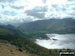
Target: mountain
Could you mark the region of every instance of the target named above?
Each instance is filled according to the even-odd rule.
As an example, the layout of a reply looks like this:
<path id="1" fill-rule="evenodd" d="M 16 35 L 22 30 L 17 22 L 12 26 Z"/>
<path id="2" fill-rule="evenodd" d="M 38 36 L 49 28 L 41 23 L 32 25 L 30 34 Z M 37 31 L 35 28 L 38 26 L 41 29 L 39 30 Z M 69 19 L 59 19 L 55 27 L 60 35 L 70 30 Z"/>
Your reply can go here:
<path id="1" fill-rule="evenodd" d="M 31 54 L 33 54 L 41 56 L 49 56 L 50 54 L 49 55 L 49 50 L 34 43 L 34 41 L 32 41 L 29 39 L 30 38 L 24 35 L 23 34 L 22 32 L 15 27 L 11 25 L 0 25 L 0 43 L 5 43 L 6 44 L 11 43 L 9 44 L 14 45 L 19 48 L 20 51 L 25 50 Z"/>
<path id="2" fill-rule="evenodd" d="M 47 49 L 38 45 L 35 43 L 34 42 L 34 41 L 29 38 L 31 37 L 28 37 L 28 36 L 24 34 L 19 30 L 15 27 L 11 25 L 0 25 L 0 56 L 59 56 L 59 51 L 64 51 L 62 50 L 67 51 L 69 51 L 64 49 L 60 50 L 62 49 L 56 49 L 58 50 L 54 49 L 56 50 L 52 49 L 54 50 L 50 49 Z M 75 51 L 75 50 L 68 50 L 71 51 Z M 17 48 L 17 49 L 16 50 L 16 48 Z"/>
<path id="3" fill-rule="evenodd" d="M 63 34 L 68 33 L 75 33 L 75 19 L 69 18 L 66 18 L 62 19 L 53 19 L 41 20 L 33 22 L 27 23 L 25 23 L 21 24 L 18 28 L 25 33 L 29 33 L 27 34 L 31 33 L 33 34 L 34 33 L 59 33 Z"/>
<path id="4" fill-rule="evenodd" d="M 12 35 L 17 35 L 15 34 L 19 35 L 23 35 L 23 33 L 15 27 L 11 25 L 0 25 L 0 34 L 8 33 L 6 34 L 10 33 Z"/>

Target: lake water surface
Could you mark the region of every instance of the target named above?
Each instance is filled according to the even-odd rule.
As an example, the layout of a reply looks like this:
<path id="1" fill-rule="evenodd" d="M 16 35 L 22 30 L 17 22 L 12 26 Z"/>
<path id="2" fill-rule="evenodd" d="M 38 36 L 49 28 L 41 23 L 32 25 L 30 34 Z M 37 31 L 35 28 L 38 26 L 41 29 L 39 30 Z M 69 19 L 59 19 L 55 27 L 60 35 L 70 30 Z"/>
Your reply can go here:
<path id="1" fill-rule="evenodd" d="M 36 39 L 36 43 L 39 45 L 49 49 L 63 49 L 61 48 L 70 49 L 75 49 L 75 34 L 45 34 L 51 39 L 45 40 L 47 39 Z"/>

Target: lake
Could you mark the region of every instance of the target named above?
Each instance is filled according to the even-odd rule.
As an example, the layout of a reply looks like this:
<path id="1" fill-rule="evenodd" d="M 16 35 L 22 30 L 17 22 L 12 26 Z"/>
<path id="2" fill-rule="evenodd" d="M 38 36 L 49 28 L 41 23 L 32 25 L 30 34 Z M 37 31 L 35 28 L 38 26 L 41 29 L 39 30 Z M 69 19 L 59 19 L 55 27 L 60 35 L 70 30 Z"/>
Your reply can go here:
<path id="1" fill-rule="evenodd" d="M 39 45 L 49 49 L 64 49 L 62 48 L 69 49 L 75 49 L 75 34 L 45 34 L 50 38 L 48 39 L 36 39 L 35 43 L 37 43 Z"/>

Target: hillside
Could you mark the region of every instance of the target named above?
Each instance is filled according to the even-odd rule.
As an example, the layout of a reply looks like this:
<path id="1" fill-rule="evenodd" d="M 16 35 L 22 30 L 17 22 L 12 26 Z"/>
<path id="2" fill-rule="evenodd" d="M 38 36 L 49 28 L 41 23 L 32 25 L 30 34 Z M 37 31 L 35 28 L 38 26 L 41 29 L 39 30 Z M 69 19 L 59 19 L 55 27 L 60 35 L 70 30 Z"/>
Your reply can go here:
<path id="1" fill-rule="evenodd" d="M 47 49 L 36 44 L 35 44 L 33 40 L 30 40 L 30 37 L 27 37 L 27 34 L 25 37 L 25 33 L 24 35 L 21 31 L 14 27 L 10 25 L 1 25 L 0 28 L 0 56 L 58 56 L 59 55 L 59 51 L 68 51 L 64 49 Z M 69 50 L 69 51 L 74 51 L 75 51 L 75 50 Z M 3 43 L 3 44 L 2 45 L 2 43 Z M 16 47 L 17 47 L 17 48 L 16 49 Z"/>
<path id="2" fill-rule="evenodd" d="M 20 52 L 22 51 L 17 50 L 19 49 L 15 47 L 15 46 L 7 44 L 1 43 L 0 44 L 0 56 L 36 56 L 36 55 L 31 54 L 26 51 Z"/>
<path id="3" fill-rule="evenodd" d="M 32 32 L 39 33 L 37 32 L 44 33 L 75 33 L 75 20 L 71 18 L 67 18 L 63 19 L 52 19 L 42 20 L 31 22 L 26 24 L 26 23 L 21 24 L 18 28 L 24 32 L 24 31 L 27 32 Z"/>
<path id="4" fill-rule="evenodd" d="M 65 18 L 63 19 L 54 19 L 40 20 L 28 23 L 24 23 L 19 26 L 18 28 L 25 34 L 30 35 L 28 36 L 33 36 L 35 38 L 41 38 L 39 37 L 47 39 L 49 38 L 44 34 L 50 33 L 63 34 L 74 34 L 75 32 L 75 19 L 69 18 Z"/>
<path id="5" fill-rule="evenodd" d="M 27 38 L 30 38 L 22 34 L 23 33 L 16 28 L 10 25 L 8 28 L 8 25 L 3 26 L 2 24 L 0 27 L 0 42 L 5 43 L 9 43 L 16 46 L 17 47 L 27 51 L 28 52 L 32 54 L 34 54 L 42 56 L 48 56 L 49 54 L 49 50 L 38 45 L 33 42 L 35 41 L 31 41 L 30 39 Z"/>

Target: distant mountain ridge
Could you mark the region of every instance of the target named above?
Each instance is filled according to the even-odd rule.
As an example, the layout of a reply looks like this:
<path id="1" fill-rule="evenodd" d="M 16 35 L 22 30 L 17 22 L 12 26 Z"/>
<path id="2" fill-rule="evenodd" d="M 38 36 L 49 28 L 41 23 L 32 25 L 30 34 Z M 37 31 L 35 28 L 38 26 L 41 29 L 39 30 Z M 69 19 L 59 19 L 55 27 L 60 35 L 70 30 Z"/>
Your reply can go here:
<path id="1" fill-rule="evenodd" d="M 70 18 L 67 18 L 63 19 L 53 19 L 41 20 L 33 22 L 28 23 L 24 23 L 19 26 L 18 28 L 24 32 L 38 32 L 51 33 L 75 33 L 75 19 Z"/>

